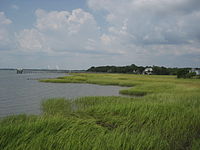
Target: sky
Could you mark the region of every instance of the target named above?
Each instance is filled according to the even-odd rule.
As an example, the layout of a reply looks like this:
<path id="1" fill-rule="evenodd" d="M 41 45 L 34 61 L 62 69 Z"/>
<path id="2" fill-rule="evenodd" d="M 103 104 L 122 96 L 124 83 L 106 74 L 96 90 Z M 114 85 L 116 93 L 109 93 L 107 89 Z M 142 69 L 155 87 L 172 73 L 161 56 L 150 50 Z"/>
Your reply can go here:
<path id="1" fill-rule="evenodd" d="M 92 66 L 113 65 L 120 66 L 133 64 L 145 66 L 155 65 L 169 67 L 200 67 L 200 0 L 0 0 L 0 68 L 30 68 L 53 69 L 87 69 Z"/>

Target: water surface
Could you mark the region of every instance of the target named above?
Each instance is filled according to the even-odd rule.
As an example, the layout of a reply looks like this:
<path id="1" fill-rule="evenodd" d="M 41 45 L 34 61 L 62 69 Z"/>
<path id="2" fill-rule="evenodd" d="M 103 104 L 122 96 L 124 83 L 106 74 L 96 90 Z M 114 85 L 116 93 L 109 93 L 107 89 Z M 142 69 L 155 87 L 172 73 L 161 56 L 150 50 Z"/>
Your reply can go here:
<path id="1" fill-rule="evenodd" d="M 110 86 L 103 86 L 90 84 L 86 84 L 56 83 L 43 83 L 32 79 L 45 78 L 52 78 L 61 76 L 65 76 L 67 74 L 57 73 L 43 73 L 21 74 L 16 74 L 16 71 L 10 71 L 0 70 L 0 117 L 16 114 L 23 114 L 21 113 L 30 114 L 40 114 L 41 112 L 40 107 L 41 101 L 48 98 L 59 97 L 65 97 L 71 99 L 79 97 L 88 96 L 119 96 L 119 90 L 124 87 Z"/>

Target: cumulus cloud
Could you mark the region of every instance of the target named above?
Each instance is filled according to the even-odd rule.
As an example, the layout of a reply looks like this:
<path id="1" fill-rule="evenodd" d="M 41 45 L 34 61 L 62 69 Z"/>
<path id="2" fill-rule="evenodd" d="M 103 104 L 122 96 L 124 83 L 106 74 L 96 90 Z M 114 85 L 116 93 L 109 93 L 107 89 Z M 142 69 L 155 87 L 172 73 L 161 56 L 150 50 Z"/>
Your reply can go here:
<path id="1" fill-rule="evenodd" d="M 9 25 L 13 22 L 8 18 L 7 18 L 4 12 L 0 12 L 0 50 L 5 50 L 10 49 L 10 48 L 13 44 L 10 43 L 12 42 L 11 37 L 8 29 Z"/>
<path id="2" fill-rule="evenodd" d="M 42 52 L 54 55 L 76 57 L 86 58 L 90 59 L 92 64 L 97 60 L 109 64 L 122 64 L 137 63 L 143 65 L 159 64 L 163 59 L 173 62 L 171 58 L 176 59 L 188 61 L 195 55 L 195 61 L 185 62 L 185 64 L 192 64 L 191 62 L 200 64 L 200 0 L 114 0 L 86 0 L 90 11 L 85 11 L 82 9 L 75 9 L 71 11 L 64 10 L 62 11 L 47 11 L 43 9 L 37 9 L 35 12 L 36 20 L 32 27 L 27 28 L 20 31 L 16 31 L 14 38 L 16 38 L 11 40 L 11 36 L 8 29 L 12 21 L 2 12 L 0 12 L 0 49 L 5 48 L 9 45 L 16 45 L 10 42 L 16 41 L 18 51 L 38 53 L 36 52 Z M 97 58 L 97 56 L 104 54 L 103 58 Z M 178 60 L 174 61 L 174 63 L 181 64 Z M 186 58 L 188 55 L 188 59 L 179 59 L 182 57 Z M 102 64 L 97 62 L 96 64 Z"/>
<path id="3" fill-rule="evenodd" d="M 199 47 L 200 33 L 200 0 L 122 0 L 88 0 L 87 2 L 89 7 L 96 11 L 102 11 L 106 12 L 105 19 L 109 25 L 107 34 L 102 36 L 103 43 L 107 44 L 112 42 L 111 47 L 115 48 L 115 46 L 123 48 L 123 53 L 133 53 L 137 56 L 137 53 L 141 52 L 145 58 L 149 53 L 156 56 L 159 54 L 161 55 L 165 55 L 169 53 L 177 55 L 192 53 L 195 51 L 196 53 L 200 53 Z M 114 44 L 113 41 L 117 41 Z"/>
<path id="4" fill-rule="evenodd" d="M 35 29 L 25 29 L 22 31 L 17 35 L 16 36 L 18 40 L 19 44 L 21 50 L 26 51 L 43 51 L 48 50 L 48 47 L 45 47 L 45 39 L 44 35 L 37 30 Z"/>
<path id="5" fill-rule="evenodd" d="M 35 51 L 42 50 L 40 51 L 62 52 L 66 51 L 88 52 L 97 52 L 123 54 L 132 52 L 137 54 L 146 51 L 144 47 L 149 50 L 148 51 L 162 54 L 170 52 L 164 49 L 161 53 L 160 47 L 168 47 L 173 44 L 175 49 L 181 53 L 186 53 L 181 48 L 183 45 L 197 46 L 200 38 L 200 12 L 199 1 L 195 0 L 150 0 L 124 0 L 123 2 L 120 0 L 87 0 L 88 6 L 96 11 L 106 11 L 105 21 L 108 23 L 107 32 L 100 32 L 101 30 L 92 14 L 81 9 L 75 9 L 70 12 L 68 11 L 46 11 L 42 9 L 38 9 L 35 11 L 36 19 L 35 27 L 32 29 L 27 29 L 20 32 L 17 37 L 18 37 L 19 44 L 23 49 Z M 28 39 L 32 39 L 31 42 L 22 42 Z"/>
<path id="6" fill-rule="evenodd" d="M 67 11 L 55 11 L 47 12 L 41 9 L 37 9 L 39 10 L 36 10 L 37 21 L 36 26 L 39 30 L 49 30 L 56 31 L 56 32 L 65 30 L 68 34 L 74 34 L 79 33 L 82 29 L 83 28 L 87 29 L 87 31 L 92 30 L 96 30 L 97 26 L 96 27 L 96 22 L 91 14 L 82 10 L 83 9 L 78 9 L 72 10 L 72 12 L 71 13 Z M 92 27 L 90 28 L 86 28 L 87 26 Z"/>
<path id="7" fill-rule="evenodd" d="M 0 12 L 0 26 L 7 25 L 12 23 L 12 21 L 6 17 L 4 12 Z"/>
<path id="8" fill-rule="evenodd" d="M 96 42 L 100 33 L 99 28 L 93 16 L 89 13 L 81 9 L 76 9 L 71 12 L 65 11 L 52 11 L 48 12 L 42 9 L 37 9 L 35 13 L 36 15 L 36 19 L 35 28 L 31 29 L 26 29 L 20 32 L 17 37 L 21 48 L 32 51 L 36 51 L 41 50 L 39 51 L 56 52 L 66 52 L 71 51 L 78 52 L 86 50 L 87 52 L 88 50 L 95 51 L 96 49 Z"/>

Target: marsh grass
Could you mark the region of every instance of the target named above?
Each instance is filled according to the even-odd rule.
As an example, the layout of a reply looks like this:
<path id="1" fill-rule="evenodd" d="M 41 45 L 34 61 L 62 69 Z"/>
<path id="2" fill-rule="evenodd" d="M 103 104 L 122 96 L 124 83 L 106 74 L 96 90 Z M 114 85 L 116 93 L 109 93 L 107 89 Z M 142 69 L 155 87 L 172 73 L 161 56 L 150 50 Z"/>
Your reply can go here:
<path id="1" fill-rule="evenodd" d="M 125 92 L 122 94 L 141 95 L 138 97 L 84 97 L 73 100 L 69 100 L 62 98 L 53 98 L 42 102 L 43 115 L 37 116 L 30 116 L 24 115 L 12 116 L 2 119 L 0 123 L 0 149 L 51 149 L 93 150 L 190 150 L 188 149 L 196 150 L 200 149 L 200 80 L 196 79 L 177 79 L 173 76 L 151 76 L 115 74 L 74 74 L 74 76 L 43 80 L 41 81 L 50 82 L 65 82 L 70 83 L 73 81 L 76 83 L 88 83 L 108 85 L 126 85 L 131 87 L 119 92 Z"/>

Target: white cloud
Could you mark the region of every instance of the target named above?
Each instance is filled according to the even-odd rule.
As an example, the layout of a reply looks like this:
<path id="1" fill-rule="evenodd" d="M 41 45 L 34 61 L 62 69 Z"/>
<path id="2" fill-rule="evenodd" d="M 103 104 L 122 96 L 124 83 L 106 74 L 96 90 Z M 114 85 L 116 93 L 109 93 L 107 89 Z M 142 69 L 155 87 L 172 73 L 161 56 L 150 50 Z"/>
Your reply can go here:
<path id="1" fill-rule="evenodd" d="M 78 33 L 79 34 L 83 29 L 87 31 L 93 30 L 97 30 L 98 29 L 95 20 L 91 14 L 81 9 L 76 9 L 71 11 L 73 12 L 63 11 L 56 11 L 46 12 L 45 10 L 39 9 L 36 11 L 37 20 L 36 27 L 37 28 L 41 31 L 46 31 L 64 32 L 62 31 L 67 32 L 68 35 L 76 34 Z"/>
<path id="2" fill-rule="evenodd" d="M 112 43 L 112 41 L 116 40 L 114 38 L 116 37 L 105 35 L 107 34 L 103 34 L 100 38 L 102 42 L 104 45 L 108 45 Z"/>
<path id="3" fill-rule="evenodd" d="M 5 49 L 9 47 L 9 45 L 15 45 L 16 40 L 18 44 L 17 50 L 22 53 L 33 52 L 36 56 L 39 51 L 46 55 L 63 57 L 59 65 L 65 63 L 65 57 L 68 57 L 68 62 L 82 62 L 87 61 L 87 65 L 92 64 L 100 65 L 109 64 L 116 64 L 120 65 L 132 63 L 137 63 L 143 65 L 157 64 L 155 62 L 162 62 L 163 60 L 167 60 L 173 63 L 172 59 L 184 57 L 184 59 L 179 59 L 189 61 L 189 57 L 193 63 L 194 61 L 190 58 L 195 55 L 195 64 L 200 63 L 200 0 L 87 0 L 87 4 L 91 8 L 91 12 L 87 12 L 81 9 L 75 9 L 71 11 L 48 11 L 41 9 L 37 9 L 35 12 L 36 19 L 33 27 L 27 28 L 17 32 L 16 34 L 9 32 L 9 26 L 13 22 L 2 12 L 0 12 L 0 49 Z M 98 57 L 103 54 L 102 58 Z"/>
<path id="4" fill-rule="evenodd" d="M 116 40 L 115 44 L 111 43 L 114 50 L 116 46 L 117 47 L 125 48 L 122 51 L 132 53 L 136 53 L 136 49 L 143 49 L 144 47 L 148 48 L 148 51 L 155 52 L 150 55 L 157 55 L 159 51 L 160 45 L 162 45 L 162 54 L 168 54 L 168 49 L 172 44 L 173 50 L 178 54 L 184 54 L 187 52 L 182 47 L 187 47 L 188 51 L 192 53 L 195 46 L 199 45 L 200 37 L 200 0 L 122 0 L 87 0 L 88 6 L 96 11 L 106 11 L 107 13 L 105 18 L 109 25 L 108 32 L 106 36 L 102 36 L 102 40 L 107 43 L 111 41 L 109 37 Z M 155 47 L 157 47 L 157 51 L 154 51 Z M 173 51 L 170 51 L 172 55 Z M 145 52 L 144 55 L 148 55 Z"/>
<path id="5" fill-rule="evenodd" d="M 8 18 L 7 18 L 4 12 L 0 12 L 0 49 L 4 50 L 9 49 L 13 46 L 11 38 L 12 38 L 8 29 L 9 25 L 13 22 Z"/>
<path id="6" fill-rule="evenodd" d="M 73 51 L 84 52 L 84 50 L 91 51 L 96 51 L 96 42 L 100 34 L 99 29 L 93 16 L 89 13 L 81 9 L 76 9 L 71 12 L 65 11 L 52 11 L 48 12 L 42 9 L 37 9 L 35 13 L 37 18 L 36 21 L 35 28 L 31 29 L 26 29 L 20 32 L 17 37 L 21 48 L 26 50 L 35 51 L 61 52 Z"/>
<path id="7" fill-rule="evenodd" d="M 0 27 L 4 26 L 2 25 L 7 25 L 12 23 L 12 21 L 6 17 L 4 12 L 0 12 Z"/>
<path id="8" fill-rule="evenodd" d="M 16 37 L 18 40 L 20 49 L 24 51 L 43 51 L 48 50 L 48 47 L 44 46 L 46 45 L 45 42 L 46 42 L 45 39 L 44 35 L 37 30 L 35 29 L 25 29 L 19 33 Z"/>
<path id="9" fill-rule="evenodd" d="M 46 12 L 46 11 L 41 9 L 37 9 L 35 13 L 36 13 L 37 20 L 36 27 L 40 30 L 58 30 L 62 28 L 63 28 L 63 27 L 66 23 L 67 22 L 67 18 L 70 14 L 69 12 L 65 11 L 57 12 L 59 11 Z"/>

